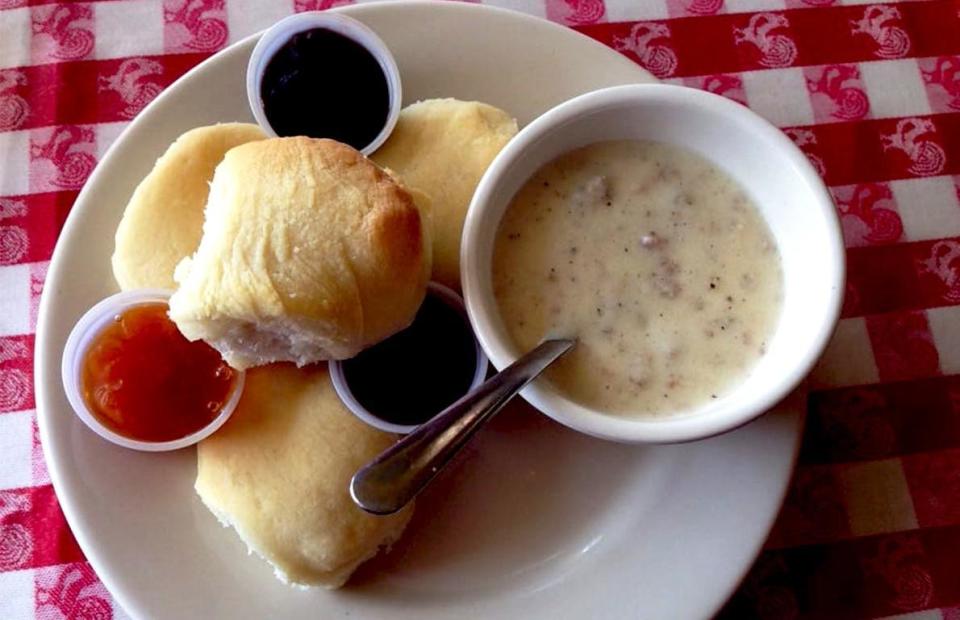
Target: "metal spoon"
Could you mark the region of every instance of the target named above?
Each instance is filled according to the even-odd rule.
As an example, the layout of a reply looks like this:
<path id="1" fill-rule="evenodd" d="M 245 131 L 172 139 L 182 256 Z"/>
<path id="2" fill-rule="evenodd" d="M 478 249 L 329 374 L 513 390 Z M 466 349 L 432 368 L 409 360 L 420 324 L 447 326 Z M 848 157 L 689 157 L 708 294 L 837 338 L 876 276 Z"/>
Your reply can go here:
<path id="1" fill-rule="evenodd" d="M 575 344 L 576 340 L 564 339 L 545 340 L 534 349 L 457 401 L 432 420 L 417 428 L 356 473 L 351 480 L 350 493 L 355 503 L 368 512 L 381 515 L 391 514 L 398 511 L 417 495 L 468 442 L 474 434 L 526 385 Z"/>

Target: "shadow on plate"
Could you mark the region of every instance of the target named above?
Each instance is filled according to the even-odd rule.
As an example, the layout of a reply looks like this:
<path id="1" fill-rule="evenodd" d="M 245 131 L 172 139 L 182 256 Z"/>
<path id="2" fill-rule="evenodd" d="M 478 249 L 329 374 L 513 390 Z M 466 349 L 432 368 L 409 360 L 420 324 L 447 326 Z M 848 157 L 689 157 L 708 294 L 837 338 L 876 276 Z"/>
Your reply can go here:
<path id="1" fill-rule="evenodd" d="M 429 591 L 432 596 L 515 586 L 533 587 L 554 581 L 567 564 L 589 553 L 605 537 L 604 519 L 612 505 L 623 499 L 621 491 L 628 477 L 642 475 L 643 448 L 603 441 L 571 431 L 542 415 L 518 398 L 480 433 L 468 447 L 417 500 L 415 513 L 402 539 L 389 552 L 362 566 L 350 581 L 347 589 L 358 593 L 387 585 L 405 590 Z"/>

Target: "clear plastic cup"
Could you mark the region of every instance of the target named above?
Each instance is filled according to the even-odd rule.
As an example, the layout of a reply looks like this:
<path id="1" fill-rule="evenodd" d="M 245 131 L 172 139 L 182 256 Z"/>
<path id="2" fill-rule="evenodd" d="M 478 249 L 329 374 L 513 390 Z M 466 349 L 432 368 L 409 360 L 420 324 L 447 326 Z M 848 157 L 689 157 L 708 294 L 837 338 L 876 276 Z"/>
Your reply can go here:
<path id="1" fill-rule="evenodd" d="M 382 145 L 392 132 L 397 122 L 402 104 L 402 92 L 400 74 L 396 61 L 389 49 L 376 33 L 360 21 L 338 13 L 315 11 L 310 11 L 292 15 L 279 21 L 262 33 L 249 59 L 246 76 L 246 87 L 249 106 L 259 126 L 269 137 L 277 137 L 276 133 L 268 121 L 261 96 L 261 82 L 267 65 L 279 49 L 298 33 L 318 28 L 330 30 L 351 39 L 369 51 L 378 62 L 387 81 L 389 108 L 384 127 L 371 143 L 359 150 L 363 155 L 369 155 Z"/>
<path id="2" fill-rule="evenodd" d="M 238 371 L 230 396 L 218 416 L 202 428 L 184 437 L 168 441 L 152 442 L 130 438 L 116 432 L 103 424 L 88 407 L 81 393 L 81 374 L 85 355 L 92 341 L 116 316 L 133 307 L 150 304 L 168 302 L 171 292 L 159 289 L 137 289 L 116 294 L 102 300 L 85 313 L 73 328 L 66 342 L 61 366 L 63 386 L 70 404 L 80 419 L 93 431 L 105 439 L 119 446 L 136 450 L 154 452 L 175 450 L 192 445 L 209 436 L 223 425 L 236 408 L 243 390 L 245 375 L 244 371 Z"/>
<path id="3" fill-rule="evenodd" d="M 355 397 L 345 376 L 342 361 L 330 361 L 329 368 L 332 382 L 336 392 L 343 403 L 352 413 L 369 425 L 388 432 L 400 434 L 407 434 L 416 429 L 419 425 L 401 425 L 388 422 L 366 409 Z M 467 329 L 472 331 L 462 297 L 451 289 L 432 281 L 428 286 L 427 294 L 437 297 L 447 305 L 455 309 L 461 317 Z M 466 393 L 472 391 L 485 381 L 488 368 L 488 360 L 479 342 L 474 336 L 474 342 L 476 349 L 475 372 L 470 385 Z M 442 413 L 438 410 L 436 414 Z"/>

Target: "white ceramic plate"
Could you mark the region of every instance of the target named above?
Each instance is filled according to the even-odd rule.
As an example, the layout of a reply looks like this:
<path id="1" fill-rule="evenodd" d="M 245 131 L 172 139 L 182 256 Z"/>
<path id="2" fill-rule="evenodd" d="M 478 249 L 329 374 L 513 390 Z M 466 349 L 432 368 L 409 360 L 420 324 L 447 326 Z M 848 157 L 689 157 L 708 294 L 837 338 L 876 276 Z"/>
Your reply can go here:
<path id="1" fill-rule="evenodd" d="M 247 39 L 208 60 L 167 90 L 130 125 L 98 166 L 70 214 L 49 270 L 38 323 L 36 374 L 40 430 L 53 484 L 80 545 L 112 594 L 136 618 L 434 618 L 697 618 L 712 615 L 738 583 L 763 542 L 783 496 L 797 448 L 803 403 L 800 397 L 739 431 L 694 444 L 645 448 L 613 444 L 575 434 L 519 405 L 501 416 L 418 505 L 416 516 L 402 542 L 389 554 L 362 568 L 349 587 L 335 592 L 293 590 L 276 581 L 266 563 L 249 555 L 233 531 L 223 529 L 194 496 L 195 452 L 191 449 L 165 454 L 142 454 L 110 445 L 88 430 L 69 408 L 59 381 L 60 358 L 69 329 L 88 307 L 115 290 L 109 264 L 115 226 L 134 187 L 177 134 L 199 125 L 250 118 L 244 90 L 244 69 L 255 40 Z M 653 80 L 648 74 L 618 54 L 570 30 L 515 13 L 466 4 L 390 3 L 353 6 L 340 9 L 372 26 L 391 47 L 399 63 L 407 102 L 438 95 L 483 100 L 512 112 L 522 124 L 569 97 L 603 86 Z"/>

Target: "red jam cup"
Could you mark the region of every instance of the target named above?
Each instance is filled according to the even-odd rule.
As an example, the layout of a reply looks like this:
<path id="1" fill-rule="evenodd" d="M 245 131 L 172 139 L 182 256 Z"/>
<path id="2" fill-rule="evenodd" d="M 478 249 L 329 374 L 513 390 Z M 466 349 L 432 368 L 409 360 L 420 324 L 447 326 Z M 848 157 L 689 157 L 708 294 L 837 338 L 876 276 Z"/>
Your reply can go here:
<path id="1" fill-rule="evenodd" d="M 84 314 L 70 333 L 65 346 L 61 367 L 63 385 L 69 402 L 78 416 L 91 430 L 112 443 L 130 449 L 153 452 L 177 450 L 194 444 L 209 436 L 221 427 L 237 407 L 243 390 L 245 373 L 234 369 L 235 377 L 227 397 L 216 416 L 204 426 L 184 436 L 169 440 L 151 441 L 128 437 L 107 426 L 91 409 L 83 395 L 82 376 L 86 356 L 95 340 L 105 329 L 123 313 L 138 306 L 161 304 L 166 305 L 171 295 L 169 291 L 154 289 L 140 289 L 115 294 L 99 302 Z"/>

